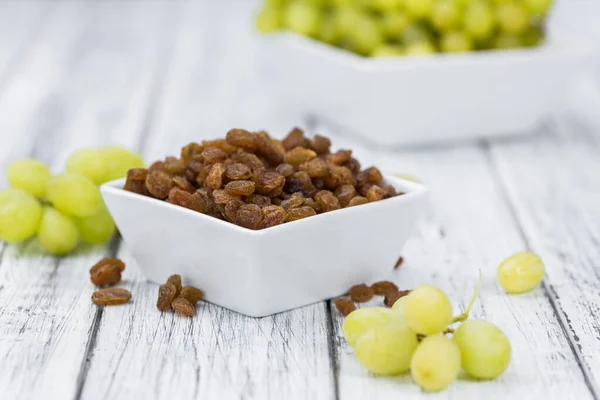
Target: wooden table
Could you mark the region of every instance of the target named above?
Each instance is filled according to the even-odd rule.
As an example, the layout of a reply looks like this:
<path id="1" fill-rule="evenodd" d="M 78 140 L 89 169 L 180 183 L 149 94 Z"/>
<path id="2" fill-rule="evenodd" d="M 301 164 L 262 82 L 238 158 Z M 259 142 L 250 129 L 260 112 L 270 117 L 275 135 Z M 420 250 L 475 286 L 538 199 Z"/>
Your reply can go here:
<path id="1" fill-rule="evenodd" d="M 518 139 L 488 140 L 453 145 L 392 150 L 371 148 L 344 131 L 285 107 L 268 81 L 272 71 L 262 62 L 249 20 L 251 1 L 212 1 L 197 2 L 1 2 L 0 9 L 0 168 L 3 172 L 14 158 L 36 157 L 60 172 L 69 153 L 82 147 L 117 143 L 139 150 L 148 161 L 174 153 L 185 143 L 223 135 L 230 127 L 265 128 L 281 136 L 296 124 L 333 137 L 335 146 L 353 148 L 363 165 L 376 164 L 387 170 L 419 176 L 431 189 L 430 208 L 403 252 L 406 262 L 394 277 L 402 289 L 425 283 L 439 285 L 453 297 L 457 312 L 463 310 L 481 269 L 485 281 L 472 315 L 498 324 L 508 336 L 513 346 L 512 364 L 503 376 L 491 382 L 474 382 L 461 378 L 445 391 L 429 398 L 480 399 L 597 399 L 600 395 L 600 139 L 597 114 L 558 113 L 532 134 Z M 410 399 L 425 396 L 409 377 L 374 378 L 361 369 L 340 333 L 342 319 L 329 301 L 260 319 L 249 318 L 203 302 L 195 319 L 185 319 L 155 310 L 157 287 L 145 281 L 125 247 L 116 239 L 106 246 L 82 247 L 69 257 L 57 258 L 41 254 L 35 242 L 18 245 L 0 244 L 0 399 Z M 526 248 L 541 254 L 548 268 L 544 283 L 530 294 L 507 296 L 496 283 L 495 270 L 501 259 Z M 92 305 L 88 268 L 105 255 L 124 257 L 128 264 L 123 283 L 134 295 L 132 304 L 104 309 Z M 588 89 L 585 105 L 588 110 L 600 110 L 598 98 Z"/>

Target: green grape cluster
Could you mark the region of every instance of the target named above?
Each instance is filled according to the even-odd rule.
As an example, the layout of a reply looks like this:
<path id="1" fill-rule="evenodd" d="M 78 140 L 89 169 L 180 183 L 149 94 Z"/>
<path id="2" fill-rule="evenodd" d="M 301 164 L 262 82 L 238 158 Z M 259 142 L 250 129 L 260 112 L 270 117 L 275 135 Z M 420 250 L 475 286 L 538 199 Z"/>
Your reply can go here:
<path id="1" fill-rule="evenodd" d="M 461 369 L 470 376 L 477 379 L 494 379 L 503 373 L 509 365 L 511 356 L 511 347 L 507 338 L 501 330 L 491 323 L 480 320 L 468 320 L 469 313 L 477 295 L 481 283 L 481 279 L 465 312 L 457 316 L 452 316 L 452 304 L 447 295 L 437 287 L 426 285 L 420 286 L 395 302 L 391 309 L 373 307 L 357 309 L 347 316 L 343 324 L 343 333 L 349 345 L 353 347 L 358 361 L 374 375 L 397 375 L 410 371 L 412 378 L 424 391 L 433 392 L 442 390 L 450 385 L 458 376 Z M 452 329 L 453 324 L 460 324 L 456 329 Z"/>
<path id="2" fill-rule="evenodd" d="M 291 31 L 364 56 L 382 58 L 396 57 L 402 55 L 423 55 L 437 53 L 458 53 L 476 50 L 497 49 L 534 46 L 540 43 L 544 36 L 544 25 L 547 14 L 552 5 L 552 0 L 264 0 L 264 6 L 255 19 L 256 28 L 263 33 Z"/>
<path id="3" fill-rule="evenodd" d="M 125 177 L 130 168 L 144 167 L 143 160 L 139 155 L 118 146 L 109 146 L 98 149 L 83 149 L 71 154 L 66 163 L 66 171 L 53 176 L 47 166 L 37 160 L 23 159 L 12 162 L 7 171 L 7 178 L 12 188 L 0 191 L 0 240 L 12 243 L 22 242 L 36 236 L 44 249 L 50 254 L 61 255 L 68 253 L 75 249 L 81 238 L 85 243 L 96 244 L 103 243 L 113 236 L 116 230 L 114 222 L 100 196 L 99 185 L 112 180 Z"/>

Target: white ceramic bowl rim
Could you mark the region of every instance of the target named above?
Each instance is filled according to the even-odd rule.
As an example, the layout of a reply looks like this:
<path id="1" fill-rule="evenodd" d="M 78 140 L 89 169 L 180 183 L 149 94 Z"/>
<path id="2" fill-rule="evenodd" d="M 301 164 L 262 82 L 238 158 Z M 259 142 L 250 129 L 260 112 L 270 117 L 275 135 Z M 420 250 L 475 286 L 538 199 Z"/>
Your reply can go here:
<path id="1" fill-rule="evenodd" d="M 283 233 L 297 226 L 308 221 L 314 221 L 317 217 L 323 223 L 327 223 L 327 218 L 332 214 L 357 212 L 366 207 L 376 207 L 382 202 L 389 202 L 391 201 L 400 203 L 418 193 L 423 194 L 427 192 L 426 187 L 421 184 L 387 174 L 384 177 L 384 181 L 397 189 L 401 187 L 405 194 L 390 198 L 357 206 L 345 208 L 325 213 L 291 222 L 278 225 L 269 228 L 257 230 L 248 229 L 232 223 L 179 206 L 171 204 L 165 201 L 142 195 L 126 191 L 123 188 L 126 179 L 124 178 L 104 183 L 101 187 L 102 191 L 117 193 L 124 196 L 135 197 L 138 201 L 151 202 L 162 207 L 174 207 L 181 212 L 187 213 L 192 218 L 204 219 L 209 218 L 211 222 L 220 223 L 232 229 L 252 235 L 262 235 L 274 233 Z"/>

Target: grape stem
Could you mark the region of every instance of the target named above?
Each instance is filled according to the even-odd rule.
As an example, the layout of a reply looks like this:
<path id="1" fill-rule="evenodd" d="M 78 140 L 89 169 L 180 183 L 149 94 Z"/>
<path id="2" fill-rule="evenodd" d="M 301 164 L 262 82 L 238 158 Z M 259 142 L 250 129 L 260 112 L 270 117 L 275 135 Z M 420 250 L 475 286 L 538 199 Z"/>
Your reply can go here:
<path id="1" fill-rule="evenodd" d="M 448 334 L 452 333 L 452 334 L 456 331 L 452 328 L 448 328 L 441 333 L 443 334 Z"/>
<path id="2" fill-rule="evenodd" d="M 480 269 L 479 271 L 479 279 L 472 296 L 465 311 L 461 314 L 457 316 L 452 319 L 452 323 L 460 322 L 464 322 L 468 317 L 472 307 L 475 301 L 482 283 L 482 274 Z"/>

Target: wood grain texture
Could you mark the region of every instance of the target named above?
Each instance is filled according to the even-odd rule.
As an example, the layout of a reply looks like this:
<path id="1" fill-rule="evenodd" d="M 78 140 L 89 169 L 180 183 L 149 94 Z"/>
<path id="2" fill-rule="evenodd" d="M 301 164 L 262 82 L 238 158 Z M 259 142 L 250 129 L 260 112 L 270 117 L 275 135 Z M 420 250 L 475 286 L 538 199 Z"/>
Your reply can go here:
<path id="1" fill-rule="evenodd" d="M 472 312 L 472 317 L 488 320 L 500 327 L 510 339 L 513 352 L 511 366 L 498 380 L 476 383 L 463 379 L 458 380 L 447 391 L 430 397 L 437 398 L 518 398 L 526 394 L 532 398 L 592 398 L 578 364 L 548 299 L 540 288 L 522 296 L 508 296 L 498 286 L 495 275 L 497 266 L 502 259 L 524 248 L 524 244 L 493 178 L 484 153 L 476 147 L 471 146 L 392 153 L 365 150 L 360 144 L 345 137 L 336 136 L 333 143 L 342 147 L 360 149 L 356 152 L 365 167 L 375 163 L 384 170 L 415 175 L 422 179 L 431 190 L 429 211 L 402 253 L 406 262 L 392 277 L 401 288 L 412 288 L 420 284 L 434 284 L 446 291 L 454 302 L 457 314 L 464 308 L 476 283 L 478 270 L 482 271 L 484 280 L 479 297 Z M 331 309 L 335 320 L 340 399 L 383 398 L 398 396 L 405 398 L 420 398 L 422 393 L 409 377 L 372 379 L 358 363 L 341 335 L 340 327 L 342 319 L 336 309 Z M 324 126 L 320 131 L 330 133 Z"/>
<path id="2" fill-rule="evenodd" d="M 85 146 L 113 143 L 136 146 L 143 131 L 150 93 L 156 79 L 165 31 L 156 26 L 174 27 L 167 23 L 170 13 L 165 4 L 128 3 L 118 9 L 98 3 L 86 4 L 68 2 L 60 5 L 55 15 L 32 46 L 31 55 L 24 61 L 0 98 L 0 127 L 11 133 L 16 131 L 14 147 L 9 158 L 28 154 L 46 162 L 57 172 L 61 170 L 68 153 Z M 81 373 L 96 318 L 96 309 L 89 300 L 94 288 L 89 282 L 88 268 L 111 249 L 105 246 L 83 248 L 71 256 L 60 259 L 41 255 L 35 239 L 26 245 L 6 245 L 0 267 L 0 357 L 3 361 L 0 377 L 3 398 L 14 399 L 55 398 L 76 398 L 82 378 Z"/>
<path id="3" fill-rule="evenodd" d="M 556 305 L 559 318 L 563 321 L 567 333 L 573 342 L 575 351 L 579 354 L 591 386 L 600 394 L 600 277 L 600 231 L 598 225 L 600 218 L 600 178 L 596 172 L 600 169 L 600 139 L 597 124 L 585 124 L 564 115 L 553 120 L 550 128 L 522 142 L 493 144 L 490 150 L 492 160 L 516 217 L 520 221 L 527 244 L 545 260 L 547 270 L 546 279 L 546 288 Z"/>
<path id="4" fill-rule="evenodd" d="M 176 316 L 169 312 L 161 313 L 156 309 L 157 285 L 147 283 L 133 264 L 127 269 L 134 273 L 130 283 L 134 297 L 132 306 L 105 310 L 97 336 L 97 341 L 82 397 L 92 399 L 128 399 L 134 396 L 162 399 L 176 398 L 181 399 L 334 399 L 334 388 L 329 359 L 327 312 L 325 302 L 258 320 L 206 303 L 200 303 L 197 317 L 190 320 Z M 250 95 L 261 82 L 248 82 L 245 69 L 239 67 L 252 52 L 252 38 L 247 35 L 248 24 L 243 22 L 248 16 L 243 2 L 235 2 L 243 10 L 231 15 L 227 6 L 212 2 L 195 3 L 186 12 L 170 72 L 166 79 L 164 99 L 156 114 L 156 121 L 148 140 L 145 154 L 149 160 L 177 153 L 183 145 L 204 138 L 221 136 L 238 121 L 246 126 L 251 122 L 237 119 L 241 116 L 258 117 L 264 110 L 261 100 Z M 218 26 L 213 20 L 226 19 L 224 26 Z M 225 51 L 232 48 L 239 49 L 239 54 Z M 123 256 L 132 264 L 132 260 L 123 252 Z"/>

